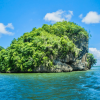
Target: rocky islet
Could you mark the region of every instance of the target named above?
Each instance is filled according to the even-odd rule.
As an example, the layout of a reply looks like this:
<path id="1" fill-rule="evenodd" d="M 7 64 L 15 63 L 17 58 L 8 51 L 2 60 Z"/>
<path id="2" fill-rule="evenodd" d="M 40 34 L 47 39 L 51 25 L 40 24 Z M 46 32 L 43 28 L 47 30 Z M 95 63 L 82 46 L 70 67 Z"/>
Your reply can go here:
<path id="1" fill-rule="evenodd" d="M 86 70 L 90 69 L 92 65 L 96 63 L 96 59 L 94 59 L 93 55 L 87 56 L 89 55 L 88 51 L 88 47 L 89 35 L 87 31 L 83 28 L 75 23 L 71 22 L 64 21 L 62 22 L 58 22 L 52 25 L 49 25 L 45 24 L 40 28 L 36 29 L 35 27 L 31 32 L 24 33 L 23 36 L 22 36 L 17 39 L 13 39 L 13 40 L 9 47 L 5 49 L 3 48 L 1 49 L 0 54 L 0 72 L 66 72 L 77 71 Z M 90 62 L 91 60 L 91 64 Z"/>

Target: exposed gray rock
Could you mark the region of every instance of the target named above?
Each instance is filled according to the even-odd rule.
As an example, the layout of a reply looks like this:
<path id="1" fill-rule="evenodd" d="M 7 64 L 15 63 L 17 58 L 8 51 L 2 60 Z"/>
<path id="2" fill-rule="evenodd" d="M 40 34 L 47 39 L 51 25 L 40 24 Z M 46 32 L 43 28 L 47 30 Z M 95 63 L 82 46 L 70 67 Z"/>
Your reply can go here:
<path id="1" fill-rule="evenodd" d="M 87 67 L 85 61 L 83 64 L 81 60 L 76 60 L 76 62 L 72 64 L 71 65 L 74 71 L 78 71 L 79 69 L 79 71 L 83 70 L 87 70 Z"/>
<path id="2" fill-rule="evenodd" d="M 64 61 L 65 63 L 69 63 L 70 59 L 69 55 L 66 55 L 66 57 Z"/>
<path id="3" fill-rule="evenodd" d="M 81 61 L 82 63 L 86 62 L 87 57 L 87 53 L 84 55 L 83 56 Z"/>
<path id="4" fill-rule="evenodd" d="M 71 72 L 73 69 L 71 66 L 65 63 L 63 63 L 57 60 L 54 60 L 54 62 L 55 66 L 50 68 L 47 68 L 43 66 L 41 66 L 35 69 L 33 72 Z"/>
<path id="5" fill-rule="evenodd" d="M 71 72 L 73 69 L 71 66 L 65 63 L 63 63 L 57 60 L 54 61 L 55 66 L 55 70 L 59 69 L 60 70 L 62 71 L 60 72 Z"/>
<path id="6" fill-rule="evenodd" d="M 68 53 L 70 54 L 66 55 L 66 57 L 62 59 L 57 58 L 57 60 L 58 60 L 64 63 L 68 63 L 67 64 L 71 62 L 75 62 L 75 58 L 72 53 Z"/>

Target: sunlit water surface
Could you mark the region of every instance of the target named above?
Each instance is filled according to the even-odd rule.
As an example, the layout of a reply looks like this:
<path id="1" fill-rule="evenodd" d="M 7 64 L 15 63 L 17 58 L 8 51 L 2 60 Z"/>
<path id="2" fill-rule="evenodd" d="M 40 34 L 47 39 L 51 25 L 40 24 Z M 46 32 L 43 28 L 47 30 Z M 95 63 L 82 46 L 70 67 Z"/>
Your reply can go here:
<path id="1" fill-rule="evenodd" d="M 82 100 L 100 100 L 100 67 L 93 67 L 91 70 L 87 71 L 82 71 L 63 73 L 16 73 L 18 74 L 13 73 L 9 74 L 10 73 L 0 73 L 0 100 L 40 100 L 38 99 L 45 100 Z"/>

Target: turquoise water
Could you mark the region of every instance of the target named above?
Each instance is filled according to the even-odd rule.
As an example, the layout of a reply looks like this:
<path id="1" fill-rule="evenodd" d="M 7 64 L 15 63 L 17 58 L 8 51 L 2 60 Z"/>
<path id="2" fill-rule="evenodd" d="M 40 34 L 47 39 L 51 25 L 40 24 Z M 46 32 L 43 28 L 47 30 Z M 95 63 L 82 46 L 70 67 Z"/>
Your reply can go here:
<path id="1" fill-rule="evenodd" d="M 93 67 L 91 70 L 87 71 L 70 72 L 66 73 L 21 73 L 17 74 L 11 73 L 12 74 L 6 73 L 0 73 L 0 100 L 81 100 L 100 100 L 100 67 Z"/>

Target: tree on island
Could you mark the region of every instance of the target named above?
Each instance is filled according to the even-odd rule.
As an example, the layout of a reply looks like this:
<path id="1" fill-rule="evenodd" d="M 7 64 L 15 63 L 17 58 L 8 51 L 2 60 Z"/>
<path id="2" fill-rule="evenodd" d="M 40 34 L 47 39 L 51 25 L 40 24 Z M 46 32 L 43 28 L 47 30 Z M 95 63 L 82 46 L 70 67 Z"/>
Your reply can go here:
<path id="1" fill-rule="evenodd" d="M 88 67 L 90 70 L 91 66 L 92 66 L 96 64 L 97 63 L 97 59 L 94 58 L 93 54 L 89 53 L 88 52 L 87 57 Z"/>

